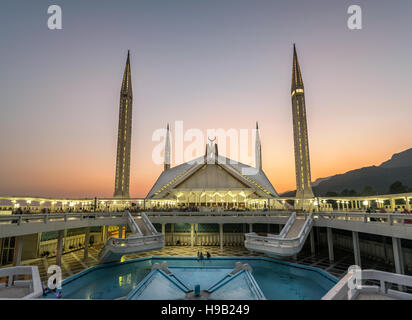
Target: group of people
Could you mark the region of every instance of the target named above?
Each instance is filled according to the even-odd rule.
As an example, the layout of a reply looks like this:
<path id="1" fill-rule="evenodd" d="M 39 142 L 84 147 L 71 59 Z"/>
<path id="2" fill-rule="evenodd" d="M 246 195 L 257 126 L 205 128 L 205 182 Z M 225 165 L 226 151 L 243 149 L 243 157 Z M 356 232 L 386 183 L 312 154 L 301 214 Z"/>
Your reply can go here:
<path id="1" fill-rule="evenodd" d="M 388 212 L 384 209 L 386 208 L 380 208 L 378 212 L 376 209 L 368 208 L 366 209 L 366 213 L 386 213 Z M 410 212 L 409 210 L 405 208 L 403 211 L 401 211 L 397 208 L 394 208 L 396 209 L 392 212 L 396 214 L 402 213 L 409 214 Z"/>
<path id="2" fill-rule="evenodd" d="M 373 209 L 369 207 L 370 208 L 367 208 L 365 212 L 368 213 L 386 213 L 388 212 L 384 209 L 386 208 L 380 208 L 379 211 Z M 401 212 L 398 208 L 394 208 L 396 209 L 392 212 L 395 214 L 410 214 L 411 212 L 407 209 L 406 208 Z M 370 221 L 374 221 L 381 220 L 379 221 L 384 222 L 387 220 L 384 218 L 379 219 L 375 218 L 372 218 L 371 216 Z M 404 224 L 412 224 L 412 220 L 408 219 L 404 219 Z"/>
<path id="3" fill-rule="evenodd" d="M 197 260 L 203 260 L 204 258 L 204 256 L 202 252 L 201 251 L 199 252 L 198 250 L 197 256 Z M 209 260 L 211 258 L 211 254 L 207 251 L 206 256 L 207 259 Z"/>

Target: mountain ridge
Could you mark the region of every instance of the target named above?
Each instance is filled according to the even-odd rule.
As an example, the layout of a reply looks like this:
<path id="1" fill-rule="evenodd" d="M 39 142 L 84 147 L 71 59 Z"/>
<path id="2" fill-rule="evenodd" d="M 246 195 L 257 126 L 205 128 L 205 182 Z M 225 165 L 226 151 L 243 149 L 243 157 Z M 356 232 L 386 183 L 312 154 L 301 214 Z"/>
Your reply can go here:
<path id="1" fill-rule="evenodd" d="M 329 177 L 321 178 L 316 179 L 312 184 L 313 191 L 316 196 L 323 196 L 328 192 L 333 192 L 340 193 L 346 189 L 350 190 L 354 190 L 358 193 L 362 192 L 366 186 L 370 186 L 379 194 L 389 193 L 389 187 L 393 182 L 398 181 L 407 186 L 412 187 L 412 148 L 393 154 L 389 160 L 383 162 L 378 166 L 369 166 L 351 170 L 341 174 L 337 174 Z M 294 196 L 296 191 L 287 191 L 281 195 L 284 196 Z"/>

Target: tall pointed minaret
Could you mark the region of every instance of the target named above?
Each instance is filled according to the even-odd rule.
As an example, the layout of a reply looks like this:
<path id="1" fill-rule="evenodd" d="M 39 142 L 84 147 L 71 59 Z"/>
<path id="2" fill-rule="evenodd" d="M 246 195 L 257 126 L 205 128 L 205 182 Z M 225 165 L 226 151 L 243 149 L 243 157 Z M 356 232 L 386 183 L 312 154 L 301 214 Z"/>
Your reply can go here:
<path id="1" fill-rule="evenodd" d="M 127 59 L 121 88 L 119 113 L 118 134 L 117 149 L 116 168 L 115 185 L 114 198 L 130 198 L 129 194 L 130 174 L 130 162 L 131 144 L 132 122 L 132 104 L 133 100 L 131 79 L 130 56 L 130 51 L 128 51 Z"/>
<path id="2" fill-rule="evenodd" d="M 170 169 L 171 159 L 171 152 L 170 139 L 169 122 L 167 125 L 167 131 L 165 143 L 164 162 L 164 171 Z"/>
<path id="3" fill-rule="evenodd" d="M 299 64 L 295 45 L 294 44 L 293 61 L 293 68 L 291 90 L 292 109 L 293 119 L 294 144 L 295 160 L 296 182 L 296 198 L 313 198 L 313 193 L 311 185 L 311 175 L 309 153 L 308 138 L 304 87 L 301 72 Z"/>
<path id="4" fill-rule="evenodd" d="M 256 131 L 255 150 L 255 163 L 256 169 L 261 170 L 262 168 L 262 161 L 261 144 L 259 131 L 258 122 L 256 122 Z"/>

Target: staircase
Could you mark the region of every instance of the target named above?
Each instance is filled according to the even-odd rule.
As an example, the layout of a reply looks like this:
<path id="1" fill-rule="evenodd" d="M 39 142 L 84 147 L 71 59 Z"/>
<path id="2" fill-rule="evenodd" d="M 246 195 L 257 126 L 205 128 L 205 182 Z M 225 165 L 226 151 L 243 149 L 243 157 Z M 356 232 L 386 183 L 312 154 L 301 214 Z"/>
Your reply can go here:
<path id="1" fill-rule="evenodd" d="M 286 239 L 292 239 L 297 237 L 302 229 L 303 226 L 305 222 L 305 219 L 297 219 L 299 218 L 295 219 L 288 232 L 285 236 Z"/>
<path id="2" fill-rule="evenodd" d="M 300 252 L 311 230 L 313 223 L 313 213 L 307 216 L 298 217 L 294 211 L 290 217 L 279 235 L 274 235 L 260 236 L 255 233 L 251 233 L 245 234 L 245 247 L 249 250 L 264 253 L 270 256 L 281 257 L 293 256 Z"/>
<path id="3" fill-rule="evenodd" d="M 99 263 L 103 264 L 115 262 L 119 262 L 123 255 L 152 250 L 160 249 L 164 247 L 164 235 L 157 232 L 145 213 L 142 213 L 138 216 L 134 217 L 128 212 L 128 225 L 132 231 L 132 235 L 125 239 L 112 237 L 106 241 L 105 245 L 99 253 Z"/>

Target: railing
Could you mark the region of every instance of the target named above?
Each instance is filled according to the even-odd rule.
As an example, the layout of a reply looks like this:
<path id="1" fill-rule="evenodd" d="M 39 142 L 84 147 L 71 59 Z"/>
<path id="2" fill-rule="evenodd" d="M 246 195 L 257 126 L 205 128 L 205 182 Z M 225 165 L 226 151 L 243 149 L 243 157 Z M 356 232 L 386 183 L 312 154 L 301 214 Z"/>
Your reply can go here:
<path id="1" fill-rule="evenodd" d="M 107 240 L 102 250 L 100 251 L 98 256 L 100 260 L 103 259 L 106 254 L 111 251 L 116 250 L 116 248 L 124 248 L 141 247 L 145 245 L 149 245 L 158 242 L 163 242 L 163 234 L 158 234 L 158 235 L 139 237 L 131 237 L 123 239 L 124 238 L 116 238 L 112 237 Z"/>
<path id="2" fill-rule="evenodd" d="M 158 233 L 158 232 L 151 222 L 147 216 L 143 211 L 141 214 L 142 219 L 146 226 L 153 235 L 159 234 Z"/>
<path id="3" fill-rule="evenodd" d="M 220 235 L 218 232 L 202 233 L 198 233 L 193 237 L 194 245 L 205 246 L 218 246 L 220 243 Z M 192 240 L 190 233 L 178 233 L 166 233 L 165 238 L 165 243 L 168 245 L 190 245 Z M 224 246 L 236 246 L 244 244 L 244 233 L 224 233 L 222 241 Z"/>
<path id="4" fill-rule="evenodd" d="M 150 243 L 156 241 L 162 240 L 163 236 L 162 234 L 158 234 L 156 235 L 140 237 L 131 237 L 123 239 L 124 238 L 118 238 L 112 237 L 107 240 L 106 245 L 110 245 L 116 247 L 133 246 L 145 244 Z"/>
<path id="5" fill-rule="evenodd" d="M 97 213 L 64 213 L 56 214 L 58 213 L 48 214 L 34 214 L 12 215 L 0 216 L 0 224 L 15 224 L 19 226 L 29 223 L 39 223 L 62 222 L 67 222 L 80 221 L 88 219 L 100 219 L 126 217 L 127 212 L 101 212 Z"/>
<path id="6" fill-rule="evenodd" d="M 135 220 L 133 216 L 127 210 L 128 219 L 128 223 L 131 229 L 132 233 L 140 235 L 144 235 L 143 234 Z"/>
<path id="7" fill-rule="evenodd" d="M 168 211 L 162 212 L 146 212 L 147 216 L 152 217 L 196 217 L 198 216 L 203 217 L 208 216 L 231 217 L 286 217 L 290 217 L 291 213 L 284 211 L 265 211 L 260 211 L 204 211 L 194 212 L 174 211 L 166 212 Z"/>
<path id="8" fill-rule="evenodd" d="M 369 213 L 347 212 L 339 212 L 341 213 L 333 212 L 329 212 L 323 213 L 314 213 L 315 219 L 329 219 L 351 221 L 358 221 L 366 223 L 372 222 L 375 223 L 383 223 L 391 225 L 396 224 L 410 224 L 412 227 L 412 214 L 408 214 L 382 213 Z"/>
<path id="9" fill-rule="evenodd" d="M 129 218 L 137 215 L 126 211 L 122 212 L 64 213 L 32 214 L 15 215 L 0 215 L 0 227 L 5 225 L 16 226 L 22 226 L 34 223 L 43 223 L 45 224 L 59 222 L 69 222 L 84 221 L 88 219 L 92 219 Z M 403 225 L 408 227 L 412 227 L 412 214 L 377 213 L 341 212 L 314 212 L 312 218 L 316 221 L 325 221 L 329 220 L 355 222 L 361 222 L 370 224 L 395 226 Z M 146 221 L 150 221 L 149 217 L 242 217 L 256 217 L 289 218 L 292 213 L 284 211 L 232 211 L 210 212 L 147 212 L 141 217 Z"/>
<path id="10" fill-rule="evenodd" d="M 7 283 L 2 283 L 0 289 L 5 288 L 7 284 L 7 288 L 18 287 L 28 287 L 30 293 L 23 297 L 23 299 L 30 299 L 37 298 L 41 296 L 43 292 L 39 272 L 37 266 L 16 266 L 18 267 L 0 268 L 0 278 L 8 278 Z M 32 276 L 30 280 L 20 280 L 14 279 L 20 276 L 26 276 L 28 275 Z"/>
<path id="11" fill-rule="evenodd" d="M 303 225 L 301 230 L 296 238 L 300 239 L 301 238 L 307 236 L 311 229 L 313 222 L 313 213 L 311 213 L 306 219 L 304 225 Z"/>
<path id="12" fill-rule="evenodd" d="M 63 253 L 79 250 L 78 249 L 84 248 L 85 244 L 85 234 L 77 234 L 79 235 L 68 236 L 64 237 L 63 242 Z M 51 240 L 40 241 L 39 245 L 38 254 L 41 256 L 48 252 L 48 256 L 55 256 L 57 249 L 57 245 L 58 239 L 53 239 Z M 96 244 L 101 243 L 102 239 L 101 238 L 102 236 L 100 232 L 90 232 L 90 237 L 93 237 L 93 243 Z"/>
<path id="13" fill-rule="evenodd" d="M 412 277 L 404 275 L 375 270 L 359 270 L 359 272 L 348 272 L 321 300 L 355 300 L 360 293 L 378 294 L 391 297 L 398 299 L 405 299 L 412 300 L 412 294 L 405 292 L 405 287 L 409 287 L 412 288 Z M 359 277 L 360 282 L 364 283 L 371 281 L 379 283 L 379 285 L 368 285 L 362 284 L 356 286 L 356 277 Z M 395 284 L 398 288 L 398 290 L 392 289 Z M 353 285 L 349 285 L 350 282 Z"/>
<path id="14" fill-rule="evenodd" d="M 295 249 L 296 253 L 300 250 L 310 231 L 313 223 L 313 212 L 307 218 L 301 229 L 297 237 L 291 238 L 285 238 L 287 232 L 282 235 L 277 236 L 260 236 L 254 233 L 245 234 L 246 241 L 244 245 L 250 249 L 257 250 L 260 248 L 280 255 L 284 253 L 280 252 L 276 252 L 278 248 L 284 248 Z"/>
<path id="15" fill-rule="evenodd" d="M 10 224 L 15 223 L 19 225 L 32 222 L 41 222 L 45 223 L 52 222 L 63 222 L 89 219 L 92 218 L 114 218 L 125 217 L 129 214 L 128 210 L 124 212 L 104 212 L 82 213 L 60 213 L 36 214 L 10 215 L 0 215 L 0 224 Z M 352 221 L 374 222 L 385 223 L 392 225 L 397 223 L 412 224 L 412 214 L 378 213 L 341 212 L 314 212 L 314 219 L 330 219 Z M 207 212 L 186 212 L 173 211 L 169 212 L 144 212 L 147 217 L 195 217 L 199 216 L 242 217 L 290 217 L 292 213 L 285 211 L 229 211 Z M 131 216 L 136 216 L 132 212 Z"/>
<path id="16" fill-rule="evenodd" d="M 295 222 L 296 218 L 296 212 L 293 212 L 292 214 L 285 225 L 282 229 L 278 237 L 280 238 L 284 238 L 286 236 L 294 222 Z"/>

